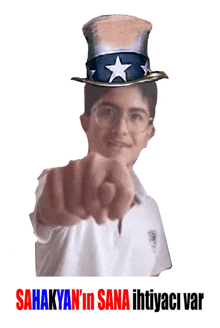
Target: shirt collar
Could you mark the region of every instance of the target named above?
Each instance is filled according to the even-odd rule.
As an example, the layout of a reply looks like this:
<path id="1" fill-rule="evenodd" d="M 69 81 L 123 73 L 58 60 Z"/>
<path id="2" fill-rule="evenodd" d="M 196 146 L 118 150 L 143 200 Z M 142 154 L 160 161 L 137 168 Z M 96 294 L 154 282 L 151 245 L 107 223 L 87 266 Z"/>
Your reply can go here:
<path id="1" fill-rule="evenodd" d="M 132 202 L 132 205 L 137 204 L 143 203 L 142 202 L 144 198 L 145 198 L 147 194 L 145 190 L 139 180 L 139 179 L 133 170 L 132 168 L 131 173 L 131 177 L 134 185 L 134 189 L 135 193 L 133 200 L 134 204 Z"/>

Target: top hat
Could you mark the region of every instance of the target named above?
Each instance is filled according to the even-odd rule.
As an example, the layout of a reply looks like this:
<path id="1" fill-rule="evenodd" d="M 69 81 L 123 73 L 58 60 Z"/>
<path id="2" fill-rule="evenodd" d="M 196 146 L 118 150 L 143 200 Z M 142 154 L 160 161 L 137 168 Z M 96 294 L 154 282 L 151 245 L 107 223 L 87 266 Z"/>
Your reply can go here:
<path id="1" fill-rule="evenodd" d="M 147 53 L 147 46 L 149 34 L 153 25 L 148 21 L 131 16 L 125 15 L 105 15 L 94 18 L 83 26 L 83 32 L 88 44 L 88 59 L 86 64 L 87 70 L 87 78 L 72 77 L 71 80 L 87 83 L 97 86 L 112 87 L 116 87 L 130 85 L 136 83 L 156 81 L 168 77 L 163 71 L 151 71 L 149 59 Z"/>

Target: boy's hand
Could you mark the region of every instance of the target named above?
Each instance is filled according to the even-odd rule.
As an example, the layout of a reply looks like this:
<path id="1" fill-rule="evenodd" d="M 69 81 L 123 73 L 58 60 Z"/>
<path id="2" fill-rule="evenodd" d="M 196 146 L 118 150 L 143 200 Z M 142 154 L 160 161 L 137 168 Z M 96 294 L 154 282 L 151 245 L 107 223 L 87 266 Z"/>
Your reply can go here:
<path id="1" fill-rule="evenodd" d="M 44 224 L 53 225 L 71 225 L 76 223 L 81 219 L 86 218 L 91 215 L 95 219 L 98 224 L 105 222 L 107 218 L 113 219 L 122 218 L 129 208 L 133 198 L 133 184 L 128 170 L 125 164 L 121 161 L 104 157 L 97 153 L 91 153 L 83 159 L 69 162 L 67 166 L 49 170 L 45 187 L 39 203 L 39 211 L 45 219 Z"/>

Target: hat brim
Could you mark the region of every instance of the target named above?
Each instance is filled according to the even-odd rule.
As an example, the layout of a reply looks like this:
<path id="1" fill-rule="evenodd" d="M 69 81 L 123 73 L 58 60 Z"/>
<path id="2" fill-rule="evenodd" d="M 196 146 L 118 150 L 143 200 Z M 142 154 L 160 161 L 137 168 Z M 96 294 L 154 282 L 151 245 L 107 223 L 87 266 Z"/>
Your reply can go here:
<path id="1" fill-rule="evenodd" d="M 106 87 L 120 87 L 132 85 L 138 83 L 151 82 L 155 82 L 161 79 L 166 78 L 168 79 L 168 77 L 165 72 L 161 71 L 154 71 L 150 73 L 139 79 L 133 81 L 129 81 L 120 83 L 112 83 L 93 81 L 86 78 L 73 77 L 70 79 L 78 82 L 90 84 L 95 86 Z"/>

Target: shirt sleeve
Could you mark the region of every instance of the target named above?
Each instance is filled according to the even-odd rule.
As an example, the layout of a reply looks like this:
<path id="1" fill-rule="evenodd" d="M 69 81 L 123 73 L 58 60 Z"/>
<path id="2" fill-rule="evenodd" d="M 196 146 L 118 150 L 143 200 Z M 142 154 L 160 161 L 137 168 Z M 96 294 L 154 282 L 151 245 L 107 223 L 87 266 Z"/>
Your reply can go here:
<path id="1" fill-rule="evenodd" d="M 41 216 L 38 212 L 38 208 L 39 200 L 43 192 L 46 181 L 47 176 L 49 169 L 47 169 L 42 172 L 42 173 L 38 178 L 39 183 L 35 193 L 36 195 L 36 202 L 34 210 L 29 216 L 34 230 L 34 234 L 35 234 L 39 242 L 43 244 L 47 243 L 50 240 L 52 233 L 57 227 L 56 227 L 45 225 L 40 222 L 43 222 L 43 218 Z"/>
<path id="2" fill-rule="evenodd" d="M 153 264 L 151 275 L 158 275 L 163 271 L 171 268 L 172 266 L 170 255 L 167 243 L 165 234 L 161 217 L 159 209 L 157 204 L 155 200 L 150 197 L 151 201 L 151 205 L 153 208 L 154 213 L 155 217 L 155 230 L 152 230 L 152 235 L 147 236 L 151 239 L 152 238 L 151 242 L 156 244 L 155 245 L 155 253 L 154 266 Z"/>
<path id="3" fill-rule="evenodd" d="M 158 252 L 157 250 L 155 261 L 155 265 L 153 269 L 153 275 L 158 275 L 163 271 L 171 268 L 172 266 L 171 260 L 170 256 L 166 239 L 163 228 L 162 226 L 162 229 L 160 233 L 160 239 L 158 247 Z"/>

